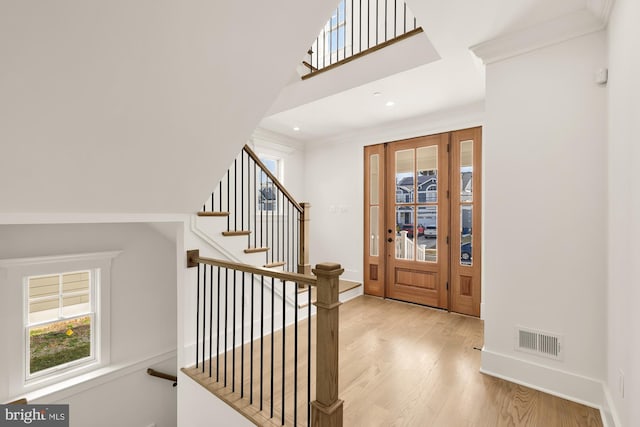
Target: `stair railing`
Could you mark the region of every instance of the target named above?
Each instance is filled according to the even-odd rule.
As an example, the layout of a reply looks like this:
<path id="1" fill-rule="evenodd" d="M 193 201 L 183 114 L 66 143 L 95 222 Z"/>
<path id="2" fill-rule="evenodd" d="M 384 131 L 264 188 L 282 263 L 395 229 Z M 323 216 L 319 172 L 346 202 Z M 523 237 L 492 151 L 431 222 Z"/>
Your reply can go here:
<path id="1" fill-rule="evenodd" d="M 343 270 L 338 264 L 318 264 L 313 271 L 313 275 L 286 272 L 227 261 L 200 257 L 198 250 L 187 251 L 187 267 L 197 269 L 195 328 L 196 353 L 195 366 L 182 369 L 187 374 L 248 417 L 263 425 L 267 420 L 276 421 L 281 425 L 342 426 L 342 401 L 338 397 L 338 335 L 339 315 L 338 282 Z M 282 297 L 281 319 L 277 319 L 275 292 L 269 291 L 280 286 L 283 296 L 288 286 L 298 302 L 297 286 L 307 285 L 308 298 L 311 302 L 311 287 L 317 287 L 316 317 L 314 322 L 310 303 L 304 319 L 300 319 L 297 309 L 288 311 Z M 315 399 L 311 391 L 315 383 Z"/>
<path id="2" fill-rule="evenodd" d="M 309 216 L 310 204 L 297 202 L 285 187 L 252 150 L 249 146 L 245 145 L 202 208 L 202 213 L 223 214 L 227 216 L 227 231 L 231 234 L 247 234 L 248 252 L 265 252 L 265 265 L 271 267 L 282 266 L 285 271 L 309 274 L 310 270 L 308 240 L 309 242 Z"/>
<path id="3" fill-rule="evenodd" d="M 302 75 L 303 80 L 335 67 L 424 31 L 418 25 L 415 17 L 402 0 L 342 0 L 313 43 L 302 63 L 304 65 L 306 74 Z"/>

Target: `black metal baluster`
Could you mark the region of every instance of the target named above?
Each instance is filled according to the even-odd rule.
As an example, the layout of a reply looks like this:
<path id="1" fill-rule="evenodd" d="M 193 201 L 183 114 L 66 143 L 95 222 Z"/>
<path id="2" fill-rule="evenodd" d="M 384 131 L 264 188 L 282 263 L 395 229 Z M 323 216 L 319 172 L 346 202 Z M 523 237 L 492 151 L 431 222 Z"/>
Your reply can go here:
<path id="1" fill-rule="evenodd" d="M 371 48 L 370 47 L 370 0 L 367 0 L 367 49 Z"/>
<path id="2" fill-rule="evenodd" d="M 227 207 L 226 211 L 229 212 L 230 210 L 230 172 L 228 169 L 227 174 Z M 227 216 L 227 231 L 231 230 L 230 229 L 230 216 Z"/>
<path id="3" fill-rule="evenodd" d="M 307 425 L 311 427 L 311 359 L 312 348 L 311 343 L 311 310 L 312 300 L 311 285 L 307 285 L 308 287 L 308 303 L 307 310 L 308 308 L 307 319 L 308 323 L 307 338 Z"/>
<path id="4" fill-rule="evenodd" d="M 340 33 L 340 4 L 343 4 L 343 0 L 339 3 L 337 10 L 336 31 L 336 36 L 337 40 L 336 45 L 336 55 L 337 61 L 340 61 L 339 55 Z"/>
<path id="5" fill-rule="evenodd" d="M 236 191 L 236 193 L 240 195 L 241 217 L 241 229 L 245 231 L 244 224 L 244 218 L 245 214 L 244 205 L 244 191 L 241 190 L 244 188 L 244 151 L 242 151 L 240 156 L 241 160 L 240 185 L 241 191 Z M 250 234 L 246 237 L 250 240 Z M 249 227 L 246 228 L 249 229 Z"/>
<path id="6" fill-rule="evenodd" d="M 223 188 L 222 179 L 219 183 L 218 195 L 219 199 L 219 207 L 220 211 L 223 211 L 222 204 L 222 196 Z"/>
<path id="7" fill-rule="evenodd" d="M 285 319 L 286 317 L 286 281 L 282 281 L 282 333 L 282 359 L 281 363 L 282 367 L 282 410 L 282 425 L 284 425 L 285 419 L 285 361 L 286 339 Z"/>
<path id="8" fill-rule="evenodd" d="M 207 267 L 205 263 L 203 270 L 204 277 L 203 280 L 203 296 L 202 300 L 203 302 L 202 307 L 203 311 L 202 316 L 202 365 L 201 369 L 203 374 L 205 371 L 205 361 L 206 329 L 206 293 L 207 271 Z"/>
<path id="9" fill-rule="evenodd" d="M 406 25 L 406 7 L 406 3 L 403 3 L 403 22 L 404 20 L 403 26 L 404 24 L 403 30 L 403 34 L 407 32 Z"/>
<path id="10" fill-rule="evenodd" d="M 233 305 L 232 314 L 233 318 L 232 325 L 232 382 L 232 392 L 235 392 L 235 371 L 236 359 L 235 355 L 236 331 L 236 283 L 237 271 L 233 269 Z"/>
<path id="11" fill-rule="evenodd" d="M 353 57 L 354 53 L 354 0 L 351 0 L 351 54 Z"/>
<path id="12" fill-rule="evenodd" d="M 237 204 L 238 193 L 237 180 L 237 157 L 234 161 L 233 170 L 234 168 L 234 230 L 238 230 L 237 225 L 237 217 L 238 213 Z"/>
<path id="13" fill-rule="evenodd" d="M 242 277 L 241 286 L 242 284 L 241 293 L 241 354 L 241 372 L 240 376 L 241 392 L 241 398 L 244 397 L 244 337 L 245 303 L 245 273 L 241 273 Z"/>
<path id="14" fill-rule="evenodd" d="M 275 318 L 274 314 L 275 298 L 275 294 L 274 279 L 272 276 L 271 281 L 271 348 L 271 354 L 270 387 L 270 418 L 273 418 L 274 408 L 274 344 L 274 332 Z"/>
<path id="15" fill-rule="evenodd" d="M 359 0 L 359 47 L 359 52 L 363 51 L 362 50 L 362 0 Z"/>
<path id="16" fill-rule="evenodd" d="M 397 28 L 396 30 L 397 24 L 397 0 L 394 0 L 394 39 L 397 35 Z"/>
<path id="17" fill-rule="evenodd" d="M 379 5 L 378 0 L 376 0 L 376 12 L 375 17 L 376 35 L 376 45 L 378 44 L 378 40 L 379 24 Z"/>
<path id="18" fill-rule="evenodd" d="M 225 268 L 225 300 L 224 305 L 225 309 L 224 316 L 224 387 L 228 386 L 227 385 L 227 359 L 228 347 L 227 342 L 228 330 L 228 326 L 227 322 L 228 318 L 228 269 Z"/>
<path id="19" fill-rule="evenodd" d="M 209 378 L 213 377 L 212 376 L 212 354 L 213 332 L 213 265 L 210 266 L 210 303 L 209 332 Z"/>
<path id="20" fill-rule="evenodd" d="M 385 8 L 384 29 L 385 35 L 384 39 L 385 43 L 387 41 L 388 33 L 387 25 L 388 19 L 388 0 L 385 0 Z"/>
<path id="21" fill-rule="evenodd" d="M 264 276 L 261 276 L 261 298 L 260 321 L 260 328 L 261 332 L 260 343 L 260 410 L 263 411 L 263 381 L 264 377 L 263 373 L 264 357 Z"/>
<path id="22" fill-rule="evenodd" d="M 254 206 L 254 212 L 253 216 L 254 220 L 254 247 L 257 247 L 257 234 L 258 232 L 257 217 L 257 165 L 254 160 L 253 162 L 254 170 L 254 186 L 253 190 L 254 198 L 253 196 Z"/>
<path id="23" fill-rule="evenodd" d="M 271 259 L 272 264 L 274 261 L 274 254 L 276 250 L 275 245 L 274 247 L 275 239 L 275 235 L 274 231 L 275 229 L 275 225 L 274 206 L 275 200 L 274 186 L 273 181 L 270 181 L 271 185 L 271 191 L 270 193 L 274 198 L 272 201 L 270 209 L 271 219 L 271 242 L 270 247 L 272 248 Z"/>
<path id="24" fill-rule="evenodd" d="M 252 272 L 251 277 L 251 289 L 250 296 L 251 300 L 250 313 L 251 311 L 250 320 L 250 333 L 251 337 L 250 342 L 250 397 L 250 404 L 253 405 L 253 385 L 254 347 L 254 282 L 254 275 Z"/>
<path id="25" fill-rule="evenodd" d="M 416 29 L 417 27 L 417 21 L 415 16 L 414 15 L 413 24 L 413 29 Z"/>
<path id="26" fill-rule="evenodd" d="M 297 424 L 297 408 L 298 370 L 298 312 L 299 308 L 298 303 L 298 283 L 294 283 L 294 395 L 293 399 L 294 403 L 294 426 L 298 425 Z"/>
<path id="27" fill-rule="evenodd" d="M 199 359 L 199 349 L 197 341 L 199 334 L 200 310 L 200 263 L 198 263 L 197 268 L 197 286 L 196 309 L 196 346 L 195 344 L 196 350 L 196 368 L 198 368 Z"/>
<path id="28" fill-rule="evenodd" d="M 329 65 L 331 65 L 332 61 L 332 31 L 333 25 L 332 27 L 333 14 L 329 21 L 329 33 L 328 37 L 329 41 Z"/>
<path id="29" fill-rule="evenodd" d="M 221 269 L 219 266 L 217 269 L 217 299 L 216 297 L 217 311 L 216 309 L 217 317 L 216 323 L 217 327 L 216 348 L 216 382 L 220 381 L 219 380 L 219 357 L 220 351 L 219 353 L 220 345 L 220 295 Z"/>

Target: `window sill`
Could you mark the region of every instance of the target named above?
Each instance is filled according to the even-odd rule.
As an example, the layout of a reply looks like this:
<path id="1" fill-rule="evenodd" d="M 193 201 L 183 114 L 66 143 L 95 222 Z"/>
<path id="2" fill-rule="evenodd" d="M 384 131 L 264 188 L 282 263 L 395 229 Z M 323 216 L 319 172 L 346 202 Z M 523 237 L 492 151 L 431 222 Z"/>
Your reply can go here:
<path id="1" fill-rule="evenodd" d="M 154 356 L 127 363 L 115 364 L 105 367 L 65 380 L 28 392 L 21 397 L 26 398 L 29 403 L 54 403 L 85 391 L 94 388 L 135 372 L 141 370 L 145 371 L 150 366 L 176 357 L 177 351 L 175 349 L 158 354 Z M 16 399 L 8 399 L 11 401 Z"/>

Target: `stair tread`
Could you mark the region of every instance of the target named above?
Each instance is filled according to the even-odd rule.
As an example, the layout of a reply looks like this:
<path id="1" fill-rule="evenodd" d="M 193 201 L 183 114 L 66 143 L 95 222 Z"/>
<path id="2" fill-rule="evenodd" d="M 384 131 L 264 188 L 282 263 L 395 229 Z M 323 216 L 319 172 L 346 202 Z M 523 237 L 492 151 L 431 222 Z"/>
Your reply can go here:
<path id="1" fill-rule="evenodd" d="M 251 247 L 244 249 L 244 252 L 248 254 L 251 253 L 267 252 L 270 248 L 266 247 Z"/>
<path id="2" fill-rule="evenodd" d="M 279 262 L 274 262 L 266 264 L 262 267 L 269 268 L 273 268 L 282 266 L 286 265 L 286 263 L 281 261 L 277 261 Z"/>
<path id="3" fill-rule="evenodd" d="M 228 231 L 223 231 L 222 234 L 224 236 L 237 236 L 250 235 L 252 232 L 248 230 L 232 230 Z"/>
<path id="4" fill-rule="evenodd" d="M 202 217 L 227 217 L 231 214 L 229 212 L 219 211 L 202 211 L 197 213 L 197 216 Z"/>

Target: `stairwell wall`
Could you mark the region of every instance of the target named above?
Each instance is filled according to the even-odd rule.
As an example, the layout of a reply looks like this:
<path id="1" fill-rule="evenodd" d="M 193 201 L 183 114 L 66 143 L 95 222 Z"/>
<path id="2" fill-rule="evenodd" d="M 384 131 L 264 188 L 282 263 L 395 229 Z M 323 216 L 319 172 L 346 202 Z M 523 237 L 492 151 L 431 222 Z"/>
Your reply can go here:
<path id="1" fill-rule="evenodd" d="M 30 403 L 42 404 L 63 403 L 70 405 L 71 427 L 89 426 L 106 427 L 117 425 L 147 426 L 153 422 L 159 427 L 172 427 L 176 421 L 176 392 L 169 382 L 147 376 L 146 368 L 151 367 L 175 374 L 176 358 L 176 281 L 175 242 L 170 240 L 146 223 L 124 223 L 119 224 L 70 224 L 0 225 L 0 259 L 37 257 L 41 256 L 89 253 L 118 250 L 123 252 L 112 261 L 111 276 L 111 310 L 110 371 L 106 375 L 88 380 L 73 386 L 52 387 L 47 394 L 39 393 L 37 398 L 29 397 Z M 8 289 L 3 286 L 0 290 L 0 299 L 2 306 L 0 328 L 4 328 L 22 321 L 22 303 L 8 300 Z M 12 369 L 6 361 L 16 358 L 8 352 L 22 351 L 20 342 L 11 342 L 0 348 L 0 377 L 9 378 L 6 369 Z M 18 397 L 10 395 L 3 380 L 0 387 L 0 401 Z M 10 283 L 5 286 L 21 286 L 21 283 Z M 2 335 L 9 336 L 6 329 Z"/>

